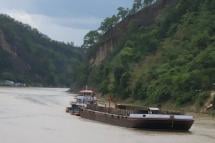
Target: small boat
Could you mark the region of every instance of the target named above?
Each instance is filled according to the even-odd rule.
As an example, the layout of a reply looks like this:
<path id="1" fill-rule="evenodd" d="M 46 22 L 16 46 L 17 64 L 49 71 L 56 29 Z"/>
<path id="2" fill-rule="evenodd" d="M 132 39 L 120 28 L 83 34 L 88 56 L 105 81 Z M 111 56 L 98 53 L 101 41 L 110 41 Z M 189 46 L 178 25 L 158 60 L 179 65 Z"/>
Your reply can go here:
<path id="1" fill-rule="evenodd" d="M 71 106 L 68 110 L 71 114 L 80 116 L 80 117 L 88 119 L 106 123 L 119 126 L 131 128 L 153 129 L 164 130 L 168 130 L 187 131 L 190 129 L 194 121 L 193 116 L 187 115 L 181 114 L 183 113 L 164 112 L 159 109 L 160 108 L 155 107 L 151 107 L 145 108 L 133 106 L 118 104 L 114 109 L 113 107 L 99 106 L 97 105 L 95 95 L 93 91 L 91 90 L 84 90 L 80 91 L 81 95 L 76 96 L 76 102 L 72 102 Z"/>
<path id="2" fill-rule="evenodd" d="M 73 115 L 80 116 L 80 109 L 84 108 L 82 107 L 87 107 L 87 105 L 93 105 L 97 104 L 95 94 L 92 90 L 88 90 L 87 87 L 85 90 L 81 90 L 77 96 L 76 95 L 72 101 L 71 101 L 70 105 L 71 106 L 66 108 L 66 112 L 69 113 Z"/>

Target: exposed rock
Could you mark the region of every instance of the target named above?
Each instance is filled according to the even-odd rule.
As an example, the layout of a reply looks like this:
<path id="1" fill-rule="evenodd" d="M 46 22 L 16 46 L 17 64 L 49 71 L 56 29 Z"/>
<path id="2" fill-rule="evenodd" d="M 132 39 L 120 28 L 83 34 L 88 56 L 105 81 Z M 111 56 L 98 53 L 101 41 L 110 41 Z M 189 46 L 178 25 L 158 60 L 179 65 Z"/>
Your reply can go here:
<path id="1" fill-rule="evenodd" d="M 157 2 L 152 5 L 147 7 L 133 15 L 128 16 L 125 20 L 122 21 L 104 35 L 103 38 L 104 40 L 100 43 L 98 44 L 96 56 L 90 61 L 92 62 L 91 64 L 97 65 L 101 64 L 104 59 L 110 54 L 117 45 L 121 38 L 124 38 L 127 33 L 128 30 L 131 25 L 135 27 L 145 27 L 150 25 L 156 21 L 156 19 L 164 8 L 171 6 L 176 4 L 177 0 L 158 0 Z"/>
<path id="2" fill-rule="evenodd" d="M 215 102 L 214 104 L 215 94 L 215 92 L 211 92 L 210 96 L 205 105 L 204 111 L 206 112 L 212 109 L 215 109 L 215 104 L 214 106 Z"/>

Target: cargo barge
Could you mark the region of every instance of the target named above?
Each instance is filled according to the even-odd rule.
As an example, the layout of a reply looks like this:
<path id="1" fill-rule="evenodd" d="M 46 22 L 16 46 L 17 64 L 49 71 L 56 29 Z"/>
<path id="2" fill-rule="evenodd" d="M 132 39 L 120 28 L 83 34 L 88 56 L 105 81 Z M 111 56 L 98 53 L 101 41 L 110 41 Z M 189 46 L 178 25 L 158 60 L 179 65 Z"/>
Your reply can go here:
<path id="1" fill-rule="evenodd" d="M 80 117 L 88 119 L 98 121 L 114 125 L 131 128 L 155 129 L 168 130 L 173 130 L 188 131 L 191 127 L 194 121 L 192 116 L 184 115 L 162 114 L 164 113 L 159 112 L 159 113 L 154 113 L 152 112 L 156 109 L 156 112 L 159 111 L 155 108 L 151 109 L 150 107 L 148 111 L 146 111 L 141 113 L 137 113 L 134 111 L 127 111 L 115 109 L 106 109 L 105 107 L 101 107 L 97 106 L 98 107 L 91 107 L 89 106 L 85 108 L 81 108 L 80 113 Z"/>
<path id="2" fill-rule="evenodd" d="M 130 106 L 124 105 L 117 105 L 115 108 L 98 106 L 96 103 L 96 99 L 93 95 L 93 92 L 89 90 L 84 90 L 80 92 L 83 94 L 76 97 L 76 102 L 72 102 L 70 107 L 67 108 L 67 112 L 69 112 L 74 115 L 77 115 L 83 118 L 85 118 L 91 120 L 97 121 L 114 125 L 131 128 L 151 129 L 162 130 L 168 130 L 187 131 L 190 129 L 194 121 L 193 117 L 188 115 L 186 115 L 179 113 L 163 112 L 158 108 L 148 107 L 150 108 L 138 108 Z"/>

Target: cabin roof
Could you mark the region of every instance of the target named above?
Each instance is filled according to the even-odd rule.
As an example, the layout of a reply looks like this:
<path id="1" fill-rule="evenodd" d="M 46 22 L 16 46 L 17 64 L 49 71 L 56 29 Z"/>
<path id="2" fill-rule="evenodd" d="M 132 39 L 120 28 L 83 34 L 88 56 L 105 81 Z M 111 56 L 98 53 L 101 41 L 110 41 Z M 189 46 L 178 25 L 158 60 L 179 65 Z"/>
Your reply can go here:
<path id="1" fill-rule="evenodd" d="M 81 90 L 80 93 L 95 93 L 91 90 Z"/>
<path id="2" fill-rule="evenodd" d="M 159 111 L 160 109 L 156 107 L 149 107 L 149 110 L 154 111 Z"/>

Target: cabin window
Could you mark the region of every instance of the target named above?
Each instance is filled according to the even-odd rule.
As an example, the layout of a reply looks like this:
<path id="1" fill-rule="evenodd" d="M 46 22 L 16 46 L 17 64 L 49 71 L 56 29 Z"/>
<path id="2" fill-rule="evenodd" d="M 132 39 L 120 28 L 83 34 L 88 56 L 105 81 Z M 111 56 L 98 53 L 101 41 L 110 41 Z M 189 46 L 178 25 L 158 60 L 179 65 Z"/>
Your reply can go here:
<path id="1" fill-rule="evenodd" d="M 148 114 L 152 114 L 152 111 L 150 110 L 149 109 Z"/>

